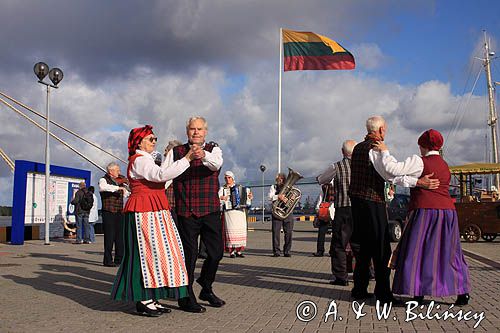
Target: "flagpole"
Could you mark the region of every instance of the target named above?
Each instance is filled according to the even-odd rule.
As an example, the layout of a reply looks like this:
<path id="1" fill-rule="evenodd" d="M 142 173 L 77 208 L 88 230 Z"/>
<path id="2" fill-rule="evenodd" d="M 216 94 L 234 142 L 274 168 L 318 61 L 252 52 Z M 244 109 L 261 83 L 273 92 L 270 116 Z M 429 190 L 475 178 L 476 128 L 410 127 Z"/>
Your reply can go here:
<path id="1" fill-rule="evenodd" d="M 282 113 L 282 71 L 283 65 L 282 63 L 283 59 L 282 57 L 283 53 L 282 30 L 282 28 L 280 28 L 280 42 L 279 40 L 280 45 L 279 68 L 279 90 L 278 113 L 278 173 L 282 172 L 281 171 L 281 133 Z"/>

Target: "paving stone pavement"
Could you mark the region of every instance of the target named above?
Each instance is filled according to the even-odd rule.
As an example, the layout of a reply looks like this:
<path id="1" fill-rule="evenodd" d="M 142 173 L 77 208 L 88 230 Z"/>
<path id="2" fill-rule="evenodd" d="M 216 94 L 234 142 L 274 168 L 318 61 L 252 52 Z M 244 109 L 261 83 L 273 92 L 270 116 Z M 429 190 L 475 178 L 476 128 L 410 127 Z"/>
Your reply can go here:
<path id="1" fill-rule="evenodd" d="M 205 314 L 190 314 L 178 310 L 175 301 L 165 301 L 174 311 L 159 318 L 145 318 L 134 314 L 134 304 L 110 301 L 109 294 L 117 268 L 102 267 L 102 236 L 98 235 L 96 244 L 74 245 L 66 240 L 53 240 L 50 245 L 44 245 L 42 241 L 28 241 L 22 246 L 0 244 L 0 332 L 65 332 L 69 331 L 124 332 L 143 330 L 155 332 L 422 332 L 438 332 L 499 331 L 500 321 L 499 283 L 500 279 L 499 242 L 462 243 L 464 249 L 476 257 L 466 257 L 470 269 L 472 285 L 471 304 L 462 308 L 450 307 L 455 298 L 440 299 L 428 313 L 434 318 L 447 310 L 458 317 L 445 319 L 410 319 L 415 315 L 425 317 L 430 305 L 407 312 L 407 307 L 392 308 L 388 319 L 378 319 L 375 301 L 369 301 L 360 308 L 350 300 L 350 287 L 330 286 L 330 257 L 315 258 L 310 255 L 316 250 L 316 234 L 308 222 L 296 222 L 291 258 L 270 256 L 271 236 L 269 223 L 250 223 L 248 246 L 245 258 L 228 258 L 227 253 L 221 262 L 214 289 L 218 296 L 226 300 L 227 305 L 221 308 L 208 308 Z M 195 283 L 195 292 L 200 290 Z"/>

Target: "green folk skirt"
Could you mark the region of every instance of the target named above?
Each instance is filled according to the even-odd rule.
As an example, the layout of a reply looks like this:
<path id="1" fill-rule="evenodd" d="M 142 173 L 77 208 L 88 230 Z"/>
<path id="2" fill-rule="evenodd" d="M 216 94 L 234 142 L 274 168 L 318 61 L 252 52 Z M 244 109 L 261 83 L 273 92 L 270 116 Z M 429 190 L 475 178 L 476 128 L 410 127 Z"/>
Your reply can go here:
<path id="1" fill-rule="evenodd" d="M 145 288 L 143 282 L 137 237 L 135 217 L 135 213 L 126 213 L 122 224 L 124 241 L 124 256 L 114 281 L 111 293 L 111 298 L 115 300 L 124 301 L 143 301 L 153 299 L 176 299 L 189 297 L 187 286 L 175 287 Z"/>

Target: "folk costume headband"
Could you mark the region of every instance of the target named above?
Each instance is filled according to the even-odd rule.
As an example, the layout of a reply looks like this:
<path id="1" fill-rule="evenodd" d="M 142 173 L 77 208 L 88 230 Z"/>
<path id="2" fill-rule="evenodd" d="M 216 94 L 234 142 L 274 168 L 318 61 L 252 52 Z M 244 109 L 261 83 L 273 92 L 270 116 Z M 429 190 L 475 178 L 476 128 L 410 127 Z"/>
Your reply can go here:
<path id="1" fill-rule="evenodd" d="M 150 125 L 145 125 L 144 127 L 140 127 L 132 129 L 130 132 L 128 140 L 128 146 L 129 156 L 131 156 L 135 154 L 136 149 L 138 149 L 140 143 L 144 138 L 145 137 L 151 134 L 153 134 L 152 128 L 154 128 Z"/>

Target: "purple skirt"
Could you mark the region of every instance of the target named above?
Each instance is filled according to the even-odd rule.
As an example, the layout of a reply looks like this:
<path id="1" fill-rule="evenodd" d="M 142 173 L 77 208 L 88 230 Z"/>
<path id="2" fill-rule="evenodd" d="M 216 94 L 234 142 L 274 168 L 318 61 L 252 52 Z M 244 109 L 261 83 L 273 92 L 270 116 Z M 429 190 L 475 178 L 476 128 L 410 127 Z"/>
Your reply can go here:
<path id="1" fill-rule="evenodd" d="M 431 209 L 417 209 L 411 212 L 407 224 L 404 229 L 402 237 L 391 259 L 391 267 L 395 269 L 395 274 L 393 284 L 393 293 L 401 295 L 420 296 L 431 296 L 440 297 L 470 293 L 470 281 L 468 268 L 461 247 L 457 214 L 455 210 Z"/>

